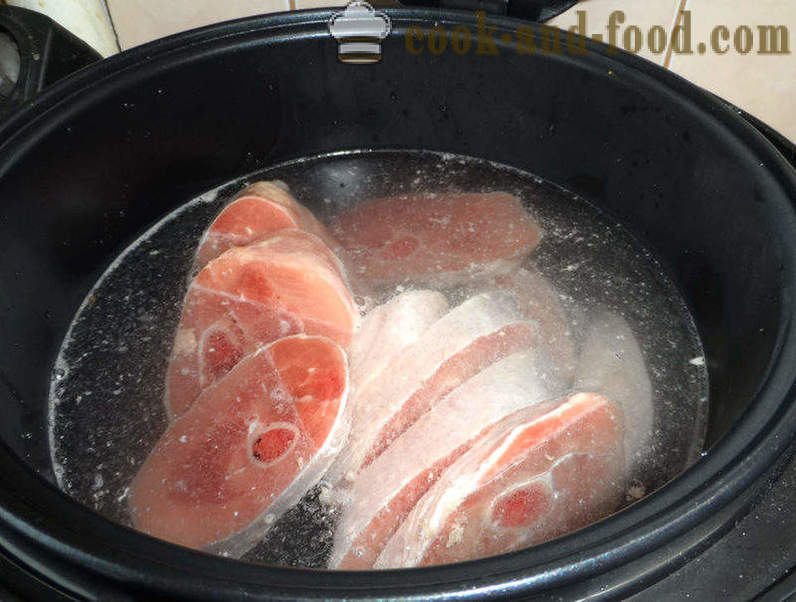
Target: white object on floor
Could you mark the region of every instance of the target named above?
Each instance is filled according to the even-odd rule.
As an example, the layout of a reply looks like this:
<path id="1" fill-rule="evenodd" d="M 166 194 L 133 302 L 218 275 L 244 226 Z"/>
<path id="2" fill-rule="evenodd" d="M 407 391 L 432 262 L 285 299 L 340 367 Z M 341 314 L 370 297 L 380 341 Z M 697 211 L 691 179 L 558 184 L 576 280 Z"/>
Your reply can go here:
<path id="1" fill-rule="evenodd" d="M 101 0 L 7 0 L 8 5 L 29 9 L 47 15 L 75 35 L 87 43 L 104 57 L 119 53 L 119 48 L 105 2 Z"/>
<path id="2" fill-rule="evenodd" d="M 20 68 L 20 55 L 16 44 L 11 37 L 4 33 L 0 33 L 0 95 L 5 96 L 11 93 L 18 79 Z"/>

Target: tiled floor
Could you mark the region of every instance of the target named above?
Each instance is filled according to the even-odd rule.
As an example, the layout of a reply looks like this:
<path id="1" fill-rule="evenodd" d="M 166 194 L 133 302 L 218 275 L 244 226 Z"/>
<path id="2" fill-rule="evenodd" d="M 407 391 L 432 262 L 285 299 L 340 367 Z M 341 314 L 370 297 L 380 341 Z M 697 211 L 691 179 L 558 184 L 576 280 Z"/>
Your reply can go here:
<path id="1" fill-rule="evenodd" d="M 615 11 L 622 11 L 616 38 L 620 46 L 632 27 L 638 28 L 644 43 L 638 54 L 665 67 L 720 95 L 769 123 L 791 139 L 796 139 L 796 0 L 582 0 L 575 7 L 552 22 L 556 26 L 566 29 L 578 23 L 578 10 L 585 13 L 587 35 L 600 34 L 607 42 L 609 20 Z M 105 0 L 108 6 L 121 48 L 126 49 L 162 36 L 223 20 L 256 14 L 296 9 L 343 5 L 346 0 Z M 785 26 L 789 54 L 761 54 L 759 25 Z M 104 0 L 6 0 L 10 3 L 27 5 L 45 12 L 57 10 L 52 6 L 78 6 L 72 15 Z M 677 52 L 669 42 L 673 28 L 690 26 L 693 43 L 692 54 Z M 734 37 L 739 30 L 742 51 L 747 31 L 737 29 L 746 26 L 754 44 L 752 50 L 746 54 L 736 51 Z M 665 47 L 650 48 L 648 33 L 655 26 Z M 719 50 L 729 47 L 725 55 L 713 51 L 713 33 Z M 717 26 L 725 26 L 728 39 L 722 40 L 723 30 L 716 32 Z"/>
<path id="2" fill-rule="evenodd" d="M 288 0 L 106 0 L 111 14 L 121 47 L 125 49 L 162 37 L 185 30 L 202 26 L 217 22 L 258 14 L 285 11 L 291 8 Z"/>
<path id="3" fill-rule="evenodd" d="M 758 0 L 737 2 L 733 0 L 687 0 L 685 9 L 691 11 L 694 40 L 709 40 L 714 27 L 724 24 L 732 35 L 725 43 L 719 39 L 720 46 L 731 46 L 726 55 L 717 55 L 712 52 L 688 54 L 672 54 L 669 68 L 686 78 L 730 101 L 767 122 L 796 142 L 796 0 Z M 784 24 L 788 29 L 788 46 L 790 54 L 760 54 L 759 26 Z M 733 48 L 737 31 L 742 25 L 749 28 L 754 48 L 747 54 L 741 54 Z M 744 42 L 742 33 L 740 43 Z"/>

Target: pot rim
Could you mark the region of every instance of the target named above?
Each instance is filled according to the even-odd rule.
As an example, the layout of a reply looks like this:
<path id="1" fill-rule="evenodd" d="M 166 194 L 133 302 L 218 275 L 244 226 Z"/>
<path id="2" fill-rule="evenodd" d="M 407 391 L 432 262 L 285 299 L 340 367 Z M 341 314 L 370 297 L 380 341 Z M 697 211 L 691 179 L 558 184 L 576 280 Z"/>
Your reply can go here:
<path id="1" fill-rule="evenodd" d="M 783 307 L 778 343 L 763 384 L 743 415 L 704 458 L 671 482 L 631 507 L 575 533 L 511 554 L 453 565 L 421 569 L 357 572 L 268 567 L 229 560 L 168 544 L 106 520 L 75 501 L 33 472 L 5 446 L 0 446 L 0 474 L 6 474 L 7 485 L 0 490 L 0 547 L 48 580 L 81 595 L 94 598 L 86 573 L 112 586 L 129 585 L 139 591 L 160 588 L 174 597 L 205 596 L 211 591 L 230 597 L 328 597 L 330 593 L 346 597 L 397 595 L 420 599 L 472 597 L 526 594 L 601 574 L 668 544 L 753 489 L 795 437 L 796 428 L 796 315 Z M 231 46 L 250 47 L 327 35 L 326 26 L 331 10 L 312 10 L 249 18 L 213 25 L 152 42 L 88 67 L 28 102 L 0 127 L 0 178 L 40 137 L 49 123 L 86 104 L 110 86 L 127 84 L 141 73 L 163 68 L 196 54 L 219 52 Z M 551 56 L 550 60 L 573 61 L 604 74 L 644 86 L 656 94 L 675 95 L 680 103 L 710 120 L 751 151 L 791 200 L 782 204 L 782 228 L 796 235 L 796 170 L 734 107 L 655 64 L 623 52 L 607 54 L 606 46 L 587 40 L 588 53 L 585 57 Z M 393 22 L 392 37 L 410 25 L 445 23 L 476 25 L 473 13 L 452 10 L 386 9 Z M 786 257 L 787 288 L 783 295 L 796 299 L 796 251 Z M 498 33 L 527 23 L 504 17 L 487 17 Z"/>

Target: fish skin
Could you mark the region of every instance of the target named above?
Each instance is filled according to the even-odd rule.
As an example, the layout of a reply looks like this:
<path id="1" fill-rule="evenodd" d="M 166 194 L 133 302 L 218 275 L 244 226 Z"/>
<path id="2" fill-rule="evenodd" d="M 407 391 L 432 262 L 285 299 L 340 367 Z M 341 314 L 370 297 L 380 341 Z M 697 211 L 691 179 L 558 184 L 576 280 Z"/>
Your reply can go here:
<path id="1" fill-rule="evenodd" d="M 508 417 L 493 427 L 482 439 L 450 466 L 414 507 L 377 558 L 373 568 L 405 568 L 458 562 L 505 553 L 540 543 L 582 527 L 603 517 L 616 509 L 621 501 L 626 470 L 622 439 L 623 420 L 620 408 L 604 397 L 589 393 L 578 393 L 561 402 L 531 406 Z"/>
<path id="2" fill-rule="evenodd" d="M 571 331 L 569 318 L 560 301 L 559 293 L 537 268 L 531 265 L 525 265 L 509 273 L 499 275 L 469 288 L 473 293 L 485 290 L 505 290 L 516 296 L 518 305 L 525 318 L 535 320 L 539 323 L 541 342 L 548 346 L 563 375 L 571 381 L 574 377 L 577 364 L 577 355 L 575 342 Z"/>
<path id="3" fill-rule="evenodd" d="M 444 296 L 439 292 L 427 290 L 410 290 L 397 295 L 387 302 L 376 307 L 366 314 L 354 335 L 349 354 L 351 373 L 352 389 L 357 390 L 364 387 L 383 370 L 400 351 L 415 343 L 426 330 L 449 310 L 449 306 Z"/>
<path id="4" fill-rule="evenodd" d="M 470 377 L 453 369 L 450 382 L 437 382 L 432 380 L 443 365 L 481 338 L 496 334 L 501 329 L 523 321 L 518 313 L 515 300 L 508 293 L 497 291 L 476 295 L 454 308 L 430 326 L 414 344 L 404 350 L 378 376 L 356 391 L 351 400 L 352 432 L 356 435 L 341 453 L 328 475 L 329 483 L 351 480 L 364 463 L 372 459 L 373 453 L 386 444 L 380 440 L 385 433 L 384 428 L 392 422 L 404 430 L 439 398 L 459 384 L 462 378 Z M 417 408 L 406 407 L 410 412 L 404 417 L 401 413 L 408 401 L 417 402 Z"/>
<path id="5" fill-rule="evenodd" d="M 639 464 L 649 453 L 650 442 L 652 438 L 655 418 L 652 387 L 641 348 L 628 322 L 622 316 L 604 309 L 594 309 L 589 316 L 585 338 L 581 347 L 574 384 L 575 390 L 586 390 L 598 392 L 613 400 L 621 406 L 625 419 L 625 446 L 631 469 Z"/>
<path id="6" fill-rule="evenodd" d="M 513 353 L 487 367 L 455 389 L 393 442 L 389 448 L 359 473 L 347 497 L 350 501 L 343 505 L 335 534 L 329 568 L 352 569 L 370 568 L 383 547 L 420 498 L 455 460 L 468 450 L 491 426 L 516 411 L 561 395 L 565 389 L 563 382 L 551 367 L 547 353 L 539 348 Z"/>

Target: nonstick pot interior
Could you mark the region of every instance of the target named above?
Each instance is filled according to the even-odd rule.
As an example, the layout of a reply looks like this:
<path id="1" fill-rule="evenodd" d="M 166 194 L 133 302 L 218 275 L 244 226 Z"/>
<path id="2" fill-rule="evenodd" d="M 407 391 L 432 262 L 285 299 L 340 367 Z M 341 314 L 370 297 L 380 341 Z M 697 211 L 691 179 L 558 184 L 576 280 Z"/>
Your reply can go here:
<path id="1" fill-rule="evenodd" d="M 192 32 L 154 43 L 91 67 L 36 99 L 0 127 L 0 405 L 4 414 L 0 426 L 0 546 L 31 570 L 86 596 L 125 586 L 138 593 L 164 591 L 170 596 L 257 596 L 414 594 L 423 597 L 455 591 L 460 595 L 515 593 L 580 583 L 671 543 L 699 524 L 714 519 L 735 500 L 748 500 L 758 480 L 789 442 L 795 421 L 791 390 L 796 372 L 793 325 L 796 237 L 794 172 L 777 151 L 727 107 L 685 82 L 638 58 L 608 55 L 592 44 L 586 56 L 522 55 L 498 40 L 499 55 L 408 53 L 403 39 L 408 25 L 478 28 L 475 18 L 467 13 L 396 10 L 380 64 L 363 66 L 341 64 L 322 11 L 245 20 Z M 46 407 L 51 366 L 70 320 L 92 284 L 119 252 L 158 218 L 203 191 L 273 163 L 328 152 L 370 148 L 425 149 L 476 156 L 521 168 L 570 189 L 617 217 L 658 255 L 690 304 L 704 344 L 710 377 L 709 453 L 692 470 L 632 508 L 583 531 L 527 551 L 456 567 L 363 575 L 255 567 L 184 550 L 109 524 L 54 489 L 46 435 Z M 677 564 L 671 553 L 653 569 L 639 568 L 647 580 Z M 496 39 L 521 23 L 508 19 L 494 19 Z M 616 591 L 631 591 L 642 583 L 626 579 Z"/>

